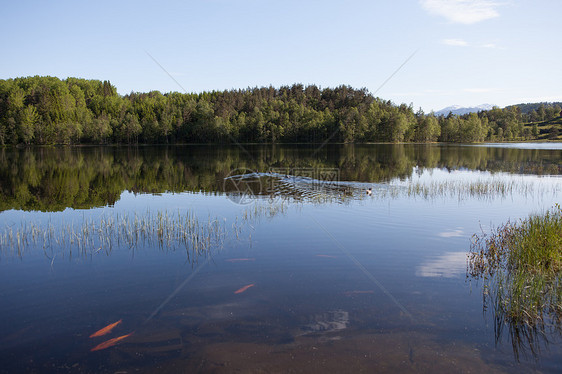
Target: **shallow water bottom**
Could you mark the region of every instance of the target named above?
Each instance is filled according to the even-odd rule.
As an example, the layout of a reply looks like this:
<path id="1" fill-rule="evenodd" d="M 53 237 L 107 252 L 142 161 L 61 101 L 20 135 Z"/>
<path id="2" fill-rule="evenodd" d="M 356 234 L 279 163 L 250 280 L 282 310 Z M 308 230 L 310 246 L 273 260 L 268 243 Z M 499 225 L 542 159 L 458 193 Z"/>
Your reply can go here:
<path id="1" fill-rule="evenodd" d="M 145 325 L 136 324 L 137 328 L 131 336 L 116 346 L 96 352 L 89 352 L 91 347 L 107 338 L 90 339 L 83 333 L 50 338 L 46 341 L 25 341 L 34 334 L 32 330 L 21 331 L 17 337 L 23 344 L 20 349 L 0 350 L 2 365 L 1 373 L 25 372 L 32 373 L 203 373 L 320 373 L 361 372 L 394 373 L 444 372 L 471 373 L 527 372 L 536 368 L 532 362 L 517 363 L 495 346 L 473 339 L 470 332 L 454 337 L 444 337 L 440 329 L 414 322 L 407 316 L 396 313 L 395 319 L 402 321 L 401 327 L 387 328 L 357 326 L 359 320 L 368 318 L 376 310 L 366 310 L 361 314 L 339 310 L 328 311 L 307 316 L 293 316 L 299 323 L 287 327 L 290 318 L 281 314 L 267 318 L 247 317 L 243 318 L 211 319 L 193 313 L 195 308 L 169 310 Z M 555 366 L 549 368 L 546 354 L 540 368 L 547 371 L 556 370 Z M 116 328 L 120 334 L 131 327 L 131 323 L 123 322 L 124 326 Z"/>
<path id="2" fill-rule="evenodd" d="M 414 332 L 387 333 L 365 332 L 354 334 L 342 332 L 297 337 L 291 343 L 274 345 L 248 342 L 223 342 L 205 343 L 200 337 L 192 335 L 181 335 L 171 331 L 167 333 L 160 332 L 150 336 L 137 337 L 122 347 L 111 352 L 108 364 L 114 363 L 113 371 L 124 373 L 166 373 L 189 372 L 220 373 L 242 372 L 249 373 L 302 373 L 357 372 L 407 373 L 414 372 L 505 372 L 505 367 L 501 368 L 483 359 L 481 350 L 456 341 L 444 345 L 429 334 Z M 134 349 L 140 344 L 145 344 L 145 350 Z M 123 364 L 123 360 L 128 361 L 134 359 L 131 365 Z M 138 362 L 143 360 L 145 365 L 139 367 Z M 155 340 L 147 345 L 147 339 Z"/>

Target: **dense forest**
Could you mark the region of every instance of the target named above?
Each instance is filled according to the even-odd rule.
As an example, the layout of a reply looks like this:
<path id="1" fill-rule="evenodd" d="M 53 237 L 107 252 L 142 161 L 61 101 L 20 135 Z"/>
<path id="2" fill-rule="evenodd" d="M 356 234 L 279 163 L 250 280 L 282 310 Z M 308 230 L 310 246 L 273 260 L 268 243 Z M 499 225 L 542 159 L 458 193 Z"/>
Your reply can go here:
<path id="1" fill-rule="evenodd" d="M 432 113 L 426 114 L 404 104 L 397 105 L 373 96 L 365 89 L 355 89 L 351 87 L 323 88 L 298 84 L 278 88 L 268 87 L 186 94 L 174 92 L 165 94 L 155 91 L 121 96 L 109 81 L 34 76 L 30 77 L 0 80 L 0 145 L 32 144 L 115 144 L 222 143 L 242 142 L 247 143 L 337 142 L 350 143 L 373 142 L 469 142 L 527 140 L 543 138 L 556 139 L 560 136 L 560 105 L 541 105 L 524 113 L 518 105 L 459 116 L 436 116 Z"/>

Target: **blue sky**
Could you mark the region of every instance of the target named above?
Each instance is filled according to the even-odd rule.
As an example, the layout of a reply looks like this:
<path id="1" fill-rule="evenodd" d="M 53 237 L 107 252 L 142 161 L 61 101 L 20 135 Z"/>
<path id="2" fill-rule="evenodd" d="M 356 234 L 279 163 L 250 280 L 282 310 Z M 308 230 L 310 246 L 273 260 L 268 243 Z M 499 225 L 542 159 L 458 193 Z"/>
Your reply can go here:
<path id="1" fill-rule="evenodd" d="M 4 3 L 0 20 L 3 53 L 0 62 L 0 79 L 36 75 L 49 75 L 64 78 L 71 76 L 112 81 L 121 94 L 137 91 L 184 91 L 152 60 L 151 55 L 187 92 L 196 92 L 271 85 L 278 86 L 299 83 L 331 87 L 342 84 L 367 88 L 378 96 L 396 103 L 411 103 L 427 112 L 455 104 L 469 106 L 486 103 L 501 106 L 523 102 L 562 101 L 562 22 L 562 2 L 555 0 L 459 0 L 335 1 L 202 0 L 149 2 L 143 1 L 36 2 L 24 1 Z"/>

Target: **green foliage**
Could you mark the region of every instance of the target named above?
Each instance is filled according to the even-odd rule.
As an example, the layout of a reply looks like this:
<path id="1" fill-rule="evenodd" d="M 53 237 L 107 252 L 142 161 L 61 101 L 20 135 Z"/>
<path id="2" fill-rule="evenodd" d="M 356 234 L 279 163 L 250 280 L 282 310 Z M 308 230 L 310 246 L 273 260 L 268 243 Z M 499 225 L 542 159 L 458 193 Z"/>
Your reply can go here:
<path id="1" fill-rule="evenodd" d="M 321 89 L 317 87 L 298 84 L 277 88 L 267 87 L 238 90 L 205 92 L 200 94 L 162 93 L 156 91 L 120 96 L 110 82 L 75 78 L 61 80 L 56 77 L 32 77 L 0 80 L 0 144 L 63 144 L 86 143 L 100 144 L 117 143 L 136 144 L 257 142 L 262 143 L 317 142 L 339 142 L 348 143 L 371 142 L 480 142 L 488 140 L 523 140 L 536 139 L 543 135 L 526 129 L 523 123 L 531 118 L 543 121 L 558 117 L 561 107 L 557 105 L 540 105 L 527 114 L 516 106 L 460 116 L 436 117 L 432 114 L 414 113 L 411 106 L 399 105 L 373 97 L 366 89 L 354 89 L 348 86 Z M 553 129 L 551 139 L 559 137 Z"/>
<path id="2" fill-rule="evenodd" d="M 484 296 L 485 308 L 490 305 L 494 314 L 496 337 L 500 338 L 503 325 L 508 323 L 517 355 L 517 344 L 523 336 L 525 345 L 529 345 L 534 350 L 539 349 L 540 336 L 544 336 L 544 329 L 552 327 L 560 329 L 562 324 L 562 209 L 557 204 L 555 208 L 541 215 L 533 215 L 517 223 L 508 222 L 496 229 L 489 235 L 476 236 L 470 255 L 469 272 L 473 277 L 484 279 Z"/>
<path id="3" fill-rule="evenodd" d="M 562 102 L 554 102 L 550 103 L 546 102 L 539 103 L 531 103 L 519 104 L 506 107 L 506 109 L 514 107 L 517 107 L 523 115 L 535 116 L 539 115 L 539 111 L 543 116 L 547 116 L 547 110 L 551 114 L 557 110 L 556 116 L 560 116 L 560 109 L 562 106 Z M 528 121 L 532 122 L 545 120 L 545 118 L 539 119 L 529 119 Z"/>
<path id="4" fill-rule="evenodd" d="M 438 139 L 441 134 L 442 129 L 441 128 L 436 117 L 432 115 L 426 116 L 421 116 L 418 121 L 418 126 L 416 130 L 415 139 L 418 142 L 434 142 Z"/>

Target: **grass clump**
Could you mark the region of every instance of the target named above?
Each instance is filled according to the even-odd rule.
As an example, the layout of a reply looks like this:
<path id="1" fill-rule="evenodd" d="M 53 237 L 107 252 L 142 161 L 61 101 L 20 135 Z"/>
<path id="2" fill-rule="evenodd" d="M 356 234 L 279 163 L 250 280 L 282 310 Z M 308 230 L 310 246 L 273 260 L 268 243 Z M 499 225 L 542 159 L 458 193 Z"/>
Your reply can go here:
<path id="1" fill-rule="evenodd" d="M 153 213 L 148 211 L 144 214 L 118 214 L 103 216 L 95 220 L 83 218 L 82 222 L 67 224 L 61 223 L 56 225 L 49 222 L 46 226 L 32 223 L 22 223 L 21 227 L 0 229 L 0 257 L 14 255 L 21 258 L 27 250 L 41 248 L 49 258 L 59 255 L 72 257 L 73 255 L 90 256 L 102 251 L 110 254 L 115 247 L 123 247 L 133 250 L 149 246 L 156 246 L 161 249 L 174 251 L 178 249 L 185 249 L 187 257 L 195 260 L 198 256 L 208 254 L 211 249 L 221 247 L 226 239 L 228 232 L 227 222 L 217 218 L 205 220 L 197 218 L 189 211 L 182 213 L 159 212 Z M 241 229 L 238 225 L 234 224 L 232 228 L 238 238 Z"/>
<path id="2" fill-rule="evenodd" d="M 555 272 L 559 272 L 562 268 L 562 212 L 560 206 L 557 206 L 557 210 L 547 212 L 543 215 L 536 215 L 530 217 L 514 230 L 515 235 L 512 235 L 513 247 L 512 254 L 509 258 L 509 266 L 514 269 L 518 269 L 534 273 Z"/>
<path id="3" fill-rule="evenodd" d="M 522 345 L 530 348 L 534 354 L 540 347 L 538 343 L 552 331 L 562 332 L 562 208 L 557 204 L 554 208 L 541 215 L 534 215 L 515 223 L 509 222 L 495 229 L 489 234 L 475 235 L 469 258 L 468 272 L 472 277 L 483 279 L 484 310 L 491 308 L 494 316 L 496 340 L 501 339 L 502 331 L 505 325 L 509 325 L 509 330 L 516 353 Z"/>
<path id="4" fill-rule="evenodd" d="M 496 271 L 505 270 L 511 273 L 541 274 L 545 275 L 549 274 L 554 275 L 562 271 L 562 208 L 557 204 L 554 208 L 541 215 L 533 215 L 516 223 L 509 222 L 494 230 L 489 234 L 475 235 L 470 256 L 470 272 L 474 275 L 493 275 Z"/>

